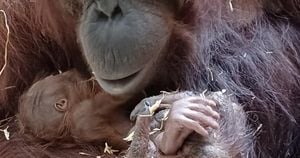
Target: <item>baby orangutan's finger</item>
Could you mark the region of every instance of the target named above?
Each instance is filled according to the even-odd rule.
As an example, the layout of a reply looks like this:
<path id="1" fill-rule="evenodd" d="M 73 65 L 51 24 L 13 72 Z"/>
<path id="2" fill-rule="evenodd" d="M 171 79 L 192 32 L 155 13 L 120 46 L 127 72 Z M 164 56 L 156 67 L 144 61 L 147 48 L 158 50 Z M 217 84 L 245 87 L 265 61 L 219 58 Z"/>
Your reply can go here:
<path id="1" fill-rule="evenodd" d="M 200 112 L 195 112 L 197 111 L 188 110 L 190 111 L 185 111 L 185 116 L 190 119 L 195 121 L 202 125 L 205 125 L 211 127 L 215 129 L 218 129 L 219 127 L 219 125 L 215 119 Z"/>
<path id="2" fill-rule="evenodd" d="M 200 112 L 208 116 L 210 116 L 217 120 L 221 118 L 220 117 L 219 113 L 214 110 L 209 106 L 202 105 L 196 104 L 191 104 L 188 108 L 191 110 L 195 111 Z"/>
<path id="3" fill-rule="evenodd" d="M 185 117 L 182 117 L 180 120 L 180 124 L 186 128 L 194 130 L 196 132 L 201 135 L 205 137 L 208 137 L 209 135 L 207 130 L 199 124 L 200 123 L 196 121 Z"/>

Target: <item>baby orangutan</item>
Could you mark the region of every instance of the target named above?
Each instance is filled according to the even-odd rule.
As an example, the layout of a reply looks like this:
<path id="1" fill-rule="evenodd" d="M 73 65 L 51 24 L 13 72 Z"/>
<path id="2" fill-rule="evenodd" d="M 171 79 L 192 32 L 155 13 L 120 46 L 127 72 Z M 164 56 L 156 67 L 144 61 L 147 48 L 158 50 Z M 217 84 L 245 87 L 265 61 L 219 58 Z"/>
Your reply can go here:
<path id="1" fill-rule="evenodd" d="M 218 93 L 212 93 L 207 96 L 201 96 L 186 92 L 183 93 L 177 92 L 148 98 L 141 101 L 131 113 L 131 120 L 137 120 L 134 129 L 134 134 L 133 139 L 127 154 L 127 158 L 157 158 L 170 157 L 179 158 L 183 157 L 196 158 L 200 157 L 207 158 L 229 158 L 242 157 L 242 153 L 235 149 L 247 148 L 247 140 L 252 139 L 253 134 L 249 133 L 246 124 L 246 116 L 242 108 L 238 106 L 225 95 Z M 23 133 L 34 138 L 51 143 L 61 142 L 70 143 L 82 143 L 89 142 L 102 143 L 106 142 L 119 150 L 127 149 L 128 145 L 123 139 L 127 131 L 132 127 L 126 111 L 120 111 L 120 105 L 126 105 L 128 98 L 125 97 L 121 98 L 114 97 L 102 92 L 100 87 L 92 80 L 84 79 L 77 71 L 69 71 L 64 73 L 47 77 L 35 83 L 20 99 L 18 119 Z"/>
<path id="2" fill-rule="evenodd" d="M 115 115 L 112 119 L 110 111 L 118 111 L 114 109 L 123 103 L 123 99 L 114 97 L 104 93 L 101 90 L 94 80 L 89 80 L 84 78 L 76 71 L 72 70 L 61 74 L 49 76 L 37 82 L 21 97 L 19 105 L 19 112 L 18 117 L 22 131 L 25 135 L 32 136 L 37 139 L 51 143 L 60 142 L 72 143 L 77 142 L 83 143 L 88 142 L 94 142 L 101 143 L 106 142 L 118 149 L 125 149 L 129 146 L 123 139 L 124 135 L 121 132 L 129 129 L 122 129 L 131 126 L 126 124 L 126 122 L 122 123 L 118 120 L 124 120 L 122 115 Z"/>
<path id="3" fill-rule="evenodd" d="M 144 99 L 135 109 L 131 115 L 131 119 L 136 120 L 136 126 L 133 128 L 134 132 L 133 140 L 126 156 L 132 158 L 136 157 L 155 158 L 203 158 L 231 158 L 242 157 L 237 149 L 241 147 L 248 147 L 246 142 L 252 135 L 248 133 L 248 129 L 242 126 L 246 124 L 246 118 L 242 109 L 230 100 L 230 98 L 221 92 L 216 92 L 212 93 L 207 96 L 186 93 L 165 94 L 164 96 L 160 96 Z M 230 129 L 235 126 L 236 132 Z M 228 135 L 234 136 L 228 140 Z M 219 109 L 217 112 L 212 109 Z M 225 125 L 226 120 L 229 124 Z M 228 97 L 226 100 L 224 97 Z M 233 119 L 238 118 L 239 120 Z"/>

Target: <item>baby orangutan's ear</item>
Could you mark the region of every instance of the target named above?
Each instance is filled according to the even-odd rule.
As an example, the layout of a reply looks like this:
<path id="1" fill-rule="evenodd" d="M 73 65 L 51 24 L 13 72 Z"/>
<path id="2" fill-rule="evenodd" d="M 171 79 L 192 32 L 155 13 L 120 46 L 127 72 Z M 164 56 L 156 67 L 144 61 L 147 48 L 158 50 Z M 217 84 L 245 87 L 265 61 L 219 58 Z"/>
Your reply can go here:
<path id="1" fill-rule="evenodd" d="M 61 99 L 57 101 L 54 106 L 57 111 L 62 112 L 66 112 L 68 108 L 68 100 L 66 99 Z"/>

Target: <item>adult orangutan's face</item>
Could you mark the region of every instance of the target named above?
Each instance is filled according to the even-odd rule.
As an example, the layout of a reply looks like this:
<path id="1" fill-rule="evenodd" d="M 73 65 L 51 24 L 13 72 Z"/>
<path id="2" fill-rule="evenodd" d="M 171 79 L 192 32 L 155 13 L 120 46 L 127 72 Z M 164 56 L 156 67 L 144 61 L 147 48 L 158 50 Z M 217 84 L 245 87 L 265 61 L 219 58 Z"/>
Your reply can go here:
<path id="1" fill-rule="evenodd" d="M 65 0 L 65 5 L 73 4 L 75 6 L 81 4 L 83 9 L 79 30 L 79 38 L 85 55 L 89 64 L 102 88 L 109 93 L 116 95 L 120 95 L 137 92 L 144 88 L 151 79 L 156 71 L 159 60 L 163 53 L 166 52 L 166 47 L 172 31 L 176 13 L 181 2 L 173 0 L 95 0 L 77 1 L 72 3 Z"/>

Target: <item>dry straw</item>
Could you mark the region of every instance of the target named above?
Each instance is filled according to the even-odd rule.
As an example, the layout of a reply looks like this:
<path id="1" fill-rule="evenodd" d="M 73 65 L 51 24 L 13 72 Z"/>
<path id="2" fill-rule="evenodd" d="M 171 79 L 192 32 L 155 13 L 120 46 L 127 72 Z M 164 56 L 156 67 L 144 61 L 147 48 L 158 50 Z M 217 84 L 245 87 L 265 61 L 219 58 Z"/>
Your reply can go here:
<path id="1" fill-rule="evenodd" d="M 8 53 L 8 47 L 10 35 L 10 29 L 8 23 L 8 19 L 5 11 L 4 10 L 0 10 L 0 13 L 2 13 L 4 17 L 6 29 L 7 29 L 7 35 L 5 44 L 4 57 L 4 64 L 0 71 L 0 76 L 2 75 L 7 65 Z"/>

